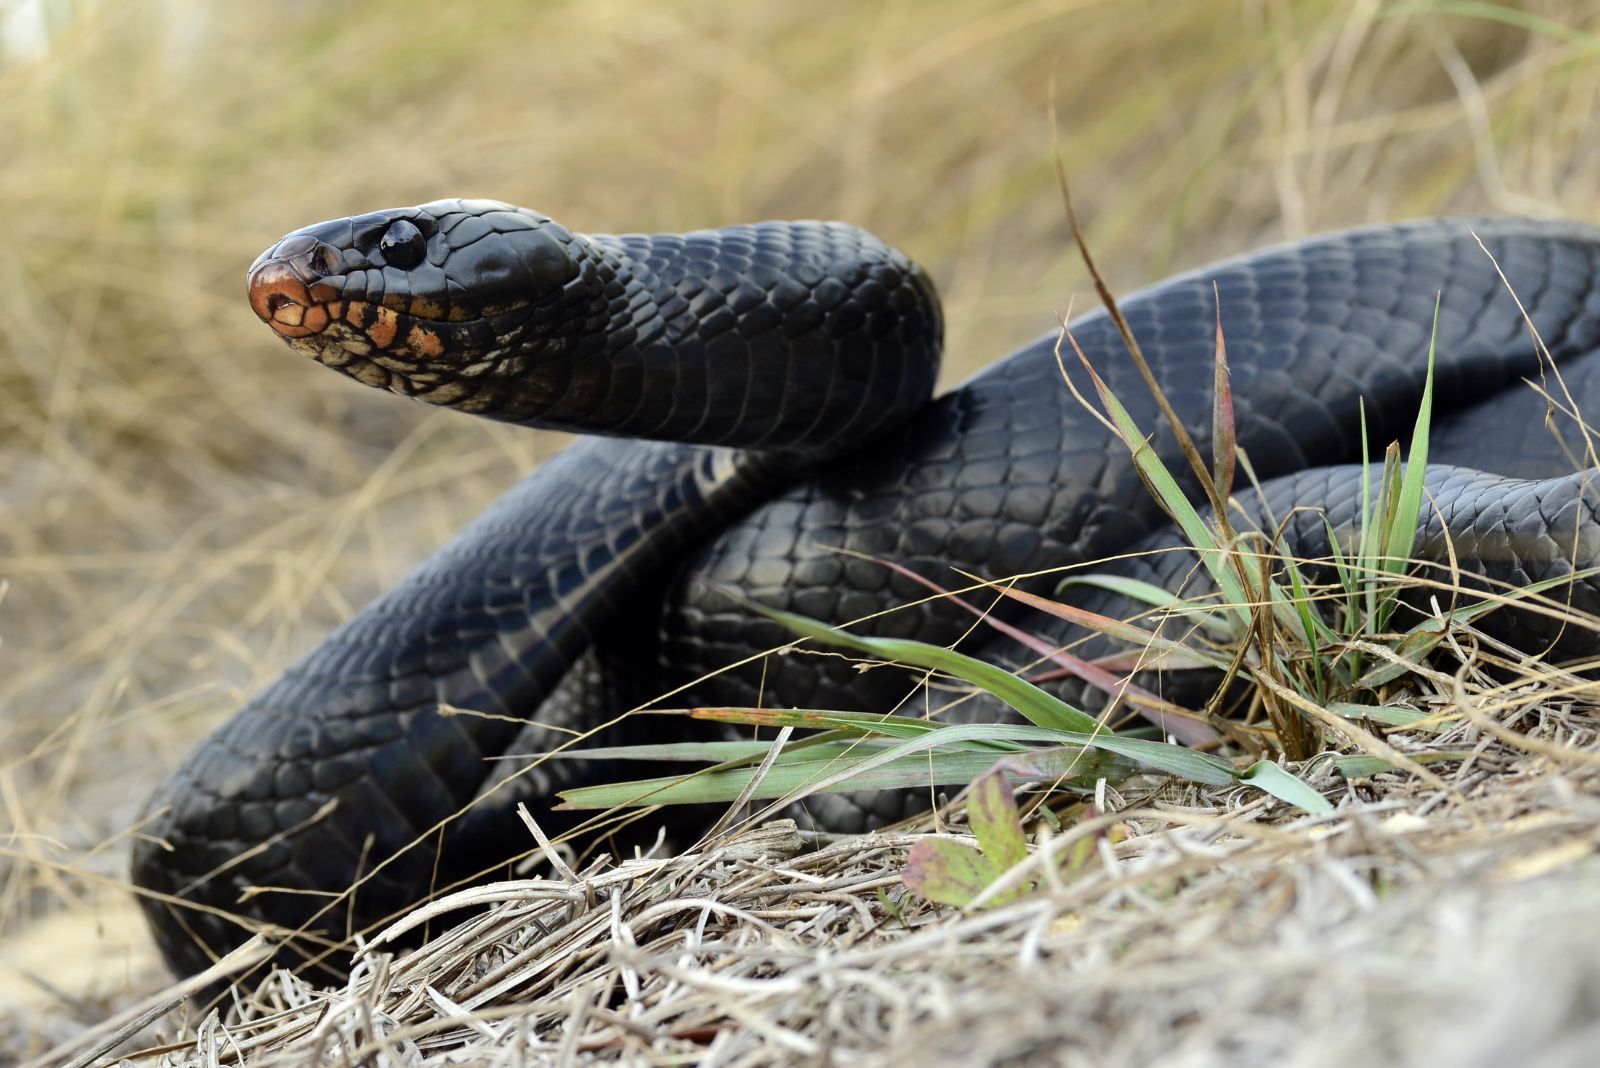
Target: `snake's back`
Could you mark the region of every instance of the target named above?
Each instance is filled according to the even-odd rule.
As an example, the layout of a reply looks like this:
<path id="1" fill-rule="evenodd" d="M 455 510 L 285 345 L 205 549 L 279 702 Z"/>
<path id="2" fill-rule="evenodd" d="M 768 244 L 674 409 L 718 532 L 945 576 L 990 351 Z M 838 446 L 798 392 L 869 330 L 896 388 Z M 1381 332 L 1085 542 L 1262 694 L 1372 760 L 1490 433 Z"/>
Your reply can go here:
<path id="1" fill-rule="evenodd" d="M 1122 307 L 1159 381 L 1203 452 L 1208 447 L 1218 307 L 1228 352 L 1239 442 L 1263 479 L 1360 459 L 1362 412 L 1373 443 L 1407 438 L 1421 396 L 1437 293 L 1440 299 L 1435 382 L 1439 462 L 1548 477 L 1570 473 L 1573 466 L 1554 438 L 1524 425 L 1537 397 L 1521 381 L 1540 378 L 1541 363 L 1530 322 L 1561 366 L 1582 376 L 1600 345 L 1600 230 L 1568 223 L 1481 219 L 1433 221 L 1337 234 L 1207 267 L 1128 298 Z M 783 636 L 714 594 L 716 586 L 828 620 L 845 621 L 926 596 L 926 589 L 855 554 L 896 561 L 947 584 L 958 568 L 998 579 L 1122 553 L 1165 519 L 1142 486 L 1124 447 L 1082 408 L 1062 381 L 1052 334 L 991 366 L 930 405 L 868 462 L 846 460 L 793 487 L 704 549 L 666 627 L 668 660 L 699 673 L 780 643 Z M 1172 471 L 1187 469 L 1107 315 L 1098 312 L 1074 322 L 1071 332 L 1108 386 L 1132 412 Z M 766 685 L 794 704 L 877 703 L 873 679 L 816 659 L 766 665 Z M 955 640 L 971 623 L 966 613 L 935 604 L 886 616 L 875 628 L 940 644 Z M 1069 346 L 1065 364 L 1081 396 L 1095 396 Z M 1496 409 L 1510 401 L 1521 421 L 1503 426 Z M 1495 268 L 1497 260 L 1527 311 L 1527 322 Z M 884 678 L 886 692 L 903 684 Z"/>

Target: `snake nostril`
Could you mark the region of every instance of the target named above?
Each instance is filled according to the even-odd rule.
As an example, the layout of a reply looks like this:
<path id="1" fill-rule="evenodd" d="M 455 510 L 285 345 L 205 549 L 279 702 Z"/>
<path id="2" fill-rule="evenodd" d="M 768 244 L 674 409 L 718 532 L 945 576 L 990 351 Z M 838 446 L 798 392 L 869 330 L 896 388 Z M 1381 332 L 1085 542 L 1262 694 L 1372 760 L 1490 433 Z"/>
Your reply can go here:
<path id="1" fill-rule="evenodd" d="M 342 264 L 342 258 L 339 251 L 325 244 L 317 246 L 310 263 L 317 270 L 319 277 L 325 278 L 338 272 Z"/>
<path id="2" fill-rule="evenodd" d="M 275 314 L 278 310 L 286 305 L 291 305 L 296 303 L 293 299 L 282 293 L 274 293 L 267 298 L 267 311 L 269 315 Z"/>

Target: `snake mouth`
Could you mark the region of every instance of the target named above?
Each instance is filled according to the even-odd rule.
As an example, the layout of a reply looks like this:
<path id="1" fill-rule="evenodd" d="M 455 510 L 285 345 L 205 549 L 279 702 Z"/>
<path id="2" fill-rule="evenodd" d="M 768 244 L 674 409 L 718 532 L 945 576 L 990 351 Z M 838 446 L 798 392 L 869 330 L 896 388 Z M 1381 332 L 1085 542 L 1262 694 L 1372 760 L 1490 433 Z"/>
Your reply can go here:
<path id="1" fill-rule="evenodd" d="M 331 320 L 330 304 L 336 295 L 330 286 L 320 280 L 308 282 L 294 261 L 287 258 L 272 258 L 258 263 L 250 273 L 248 283 L 249 302 L 258 317 L 285 339 L 303 338 L 321 332 Z M 324 291 L 313 295 L 313 287 Z"/>
<path id="2" fill-rule="evenodd" d="M 304 234 L 285 239 L 258 258 L 248 274 L 248 300 L 255 314 L 283 339 L 315 353 L 324 347 L 365 355 L 377 350 L 413 360 L 434 359 L 448 347 L 442 331 L 447 327 L 466 327 L 485 316 L 456 304 L 448 308 L 435 299 L 394 289 L 381 293 L 362 292 L 340 269 L 344 259 L 339 251 Z M 329 364 L 344 363 L 343 356 L 336 360 L 317 358 Z"/>

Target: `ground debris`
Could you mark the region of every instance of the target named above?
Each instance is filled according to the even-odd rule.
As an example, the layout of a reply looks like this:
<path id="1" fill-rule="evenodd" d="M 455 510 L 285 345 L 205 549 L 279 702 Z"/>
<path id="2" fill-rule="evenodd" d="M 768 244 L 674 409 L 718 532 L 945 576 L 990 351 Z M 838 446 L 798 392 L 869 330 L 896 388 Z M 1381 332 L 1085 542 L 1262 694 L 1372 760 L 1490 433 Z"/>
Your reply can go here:
<path id="1" fill-rule="evenodd" d="M 1106 795 L 1130 833 L 1098 842 L 1088 862 L 1046 872 L 1039 892 L 1001 907 L 960 912 L 920 903 L 899 882 L 906 852 L 928 828 L 837 840 L 805 853 L 791 823 L 777 823 L 673 858 L 593 862 L 569 879 L 534 879 L 475 888 L 424 907 L 433 927 L 468 903 L 494 902 L 417 949 L 391 956 L 378 936 L 343 989 L 319 989 L 281 971 L 157 1055 L 128 1062 L 168 1066 L 497 1065 L 596 1063 L 757 1065 L 1180 1064 L 1585 1064 L 1600 1038 L 1600 746 L 1590 717 L 1546 706 L 1503 739 L 1465 718 L 1427 744 L 1473 750 L 1473 759 L 1436 765 L 1448 792 L 1391 772 L 1344 785 L 1326 760 L 1299 770 L 1341 802 L 1334 816 L 1311 817 L 1258 794 L 1159 782 Z M 1075 836 L 1072 823 L 1040 836 L 1031 862 L 1062 856 Z M 1563 740 L 1559 753 L 1539 743 L 1540 736 Z"/>

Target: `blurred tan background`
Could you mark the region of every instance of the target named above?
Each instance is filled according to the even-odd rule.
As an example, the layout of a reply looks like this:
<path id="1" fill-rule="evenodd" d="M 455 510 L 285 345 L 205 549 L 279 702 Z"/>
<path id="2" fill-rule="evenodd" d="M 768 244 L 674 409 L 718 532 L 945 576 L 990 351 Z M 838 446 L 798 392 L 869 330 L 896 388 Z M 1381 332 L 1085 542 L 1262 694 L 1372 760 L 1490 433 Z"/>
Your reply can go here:
<path id="1" fill-rule="evenodd" d="M 838 217 L 870 227 L 928 264 L 946 296 L 952 380 L 1094 301 L 1067 240 L 1051 169 L 1046 104 L 1053 70 L 1064 158 L 1094 251 L 1122 290 L 1209 259 L 1334 226 L 1444 212 L 1523 212 L 1600 220 L 1600 18 L 1590 0 L 1388 3 L 1309 0 L 957 0 L 519 3 L 507 0 L 204 3 L 200 0 L 0 1 L 0 580 L 0 1043 L 24 1055 L 159 978 L 120 879 L 143 797 L 202 732 L 560 444 L 558 439 L 406 405 L 298 360 L 255 321 L 242 297 L 245 266 L 280 233 L 322 218 L 449 195 L 491 196 L 542 209 L 579 231 L 682 229 L 770 217 Z"/>

